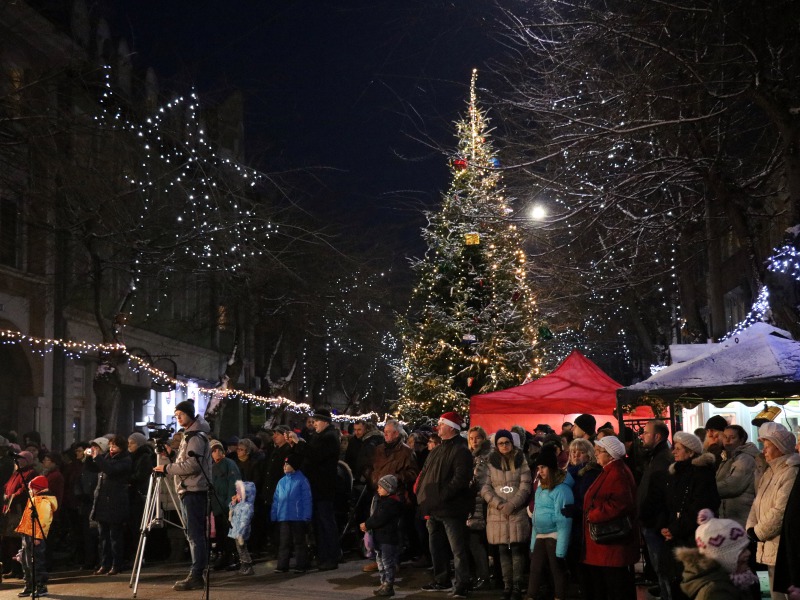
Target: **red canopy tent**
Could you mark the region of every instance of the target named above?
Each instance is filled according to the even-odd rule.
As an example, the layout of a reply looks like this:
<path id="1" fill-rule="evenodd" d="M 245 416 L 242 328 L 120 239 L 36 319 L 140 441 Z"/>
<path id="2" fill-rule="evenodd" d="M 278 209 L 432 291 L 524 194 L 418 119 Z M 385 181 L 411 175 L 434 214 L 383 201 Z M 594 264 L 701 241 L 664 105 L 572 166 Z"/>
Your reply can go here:
<path id="1" fill-rule="evenodd" d="M 617 405 L 616 392 L 622 386 L 612 379 L 595 364 L 576 349 L 550 374 L 528 383 L 504 390 L 473 396 L 470 401 L 470 426 L 480 425 L 489 433 L 518 424 L 530 432 L 539 424 L 548 424 L 558 433 L 564 421 L 573 421 L 575 416 L 584 413 L 592 414 L 596 418 L 598 427 L 609 421 L 618 429 L 618 421 L 614 414 Z M 648 406 L 637 407 L 631 417 L 638 419 L 654 418 L 652 411 Z"/>

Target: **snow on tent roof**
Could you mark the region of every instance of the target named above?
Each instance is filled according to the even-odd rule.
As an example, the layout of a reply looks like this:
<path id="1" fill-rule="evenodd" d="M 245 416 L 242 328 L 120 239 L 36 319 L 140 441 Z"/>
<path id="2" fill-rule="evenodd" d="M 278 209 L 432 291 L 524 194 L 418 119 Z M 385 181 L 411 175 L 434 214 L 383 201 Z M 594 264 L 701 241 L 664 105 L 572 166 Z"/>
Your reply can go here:
<path id="1" fill-rule="evenodd" d="M 748 399 L 785 397 L 800 393 L 800 342 L 792 340 L 789 333 L 764 323 L 756 323 L 741 333 L 721 343 L 701 346 L 707 351 L 685 361 L 675 363 L 659 371 L 644 381 L 622 389 L 617 393 L 621 400 L 630 401 L 645 395 L 652 395 L 667 398 L 695 399 L 695 403 L 717 399 Z"/>

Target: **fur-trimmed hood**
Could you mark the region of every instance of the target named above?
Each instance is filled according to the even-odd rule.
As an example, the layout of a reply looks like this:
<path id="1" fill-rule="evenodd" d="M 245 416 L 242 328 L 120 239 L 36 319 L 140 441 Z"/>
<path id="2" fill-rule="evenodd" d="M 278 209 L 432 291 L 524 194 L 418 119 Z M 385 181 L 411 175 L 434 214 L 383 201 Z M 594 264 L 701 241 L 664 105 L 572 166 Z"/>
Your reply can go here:
<path id="1" fill-rule="evenodd" d="M 716 561 L 700 553 L 697 548 L 685 547 L 679 547 L 674 550 L 674 555 L 684 566 L 681 588 L 685 594 L 694 599 L 721 598 L 736 600 L 750 596 L 743 589 L 738 587 L 732 580 L 731 575 Z"/>
<path id="2" fill-rule="evenodd" d="M 488 458 L 489 464 L 495 468 L 502 470 L 502 456 L 499 451 L 495 450 L 491 452 Z M 517 448 L 514 460 L 514 468 L 517 469 L 521 468 L 522 463 L 525 459 L 523 452 Z"/>
<path id="3" fill-rule="evenodd" d="M 492 450 L 492 444 L 488 439 L 484 439 L 481 443 L 478 448 L 471 450 L 473 457 L 484 457 L 488 455 Z"/>
<path id="4" fill-rule="evenodd" d="M 690 462 L 692 466 L 701 467 L 708 467 L 713 468 L 717 459 L 711 452 L 702 452 L 704 453 L 693 458 L 689 461 L 673 462 L 669 467 L 669 471 L 671 474 L 675 474 L 676 468 L 680 468 L 681 462 L 685 463 Z"/>

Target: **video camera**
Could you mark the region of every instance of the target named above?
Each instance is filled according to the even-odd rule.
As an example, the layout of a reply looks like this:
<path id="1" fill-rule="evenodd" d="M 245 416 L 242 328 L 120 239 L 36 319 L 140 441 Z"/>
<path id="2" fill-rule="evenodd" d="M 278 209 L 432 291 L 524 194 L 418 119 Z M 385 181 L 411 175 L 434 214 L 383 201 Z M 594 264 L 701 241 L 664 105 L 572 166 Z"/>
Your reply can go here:
<path id="1" fill-rule="evenodd" d="M 155 442 L 157 452 L 162 453 L 168 451 L 169 440 L 170 440 L 174 432 L 174 428 L 161 423 L 148 422 L 145 427 L 150 430 L 149 439 Z"/>

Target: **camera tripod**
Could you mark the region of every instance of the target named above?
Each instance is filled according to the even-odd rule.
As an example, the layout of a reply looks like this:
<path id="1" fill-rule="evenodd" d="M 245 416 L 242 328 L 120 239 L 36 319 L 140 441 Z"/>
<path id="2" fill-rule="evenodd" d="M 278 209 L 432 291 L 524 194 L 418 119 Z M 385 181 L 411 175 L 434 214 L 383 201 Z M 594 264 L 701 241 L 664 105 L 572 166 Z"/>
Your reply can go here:
<path id="1" fill-rule="evenodd" d="M 152 529 L 160 528 L 169 525 L 179 528 L 186 534 L 186 525 L 177 495 L 175 491 L 166 480 L 166 476 L 159 472 L 151 472 L 140 529 L 140 537 L 131 575 L 129 587 L 133 587 L 133 597 L 136 598 L 140 573 L 144 557 L 145 549 L 148 535 Z M 175 507 L 181 524 L 171 522 L 163 517 L 163 510 L 160 500 L 161 487 L 165 487 Z"/>

